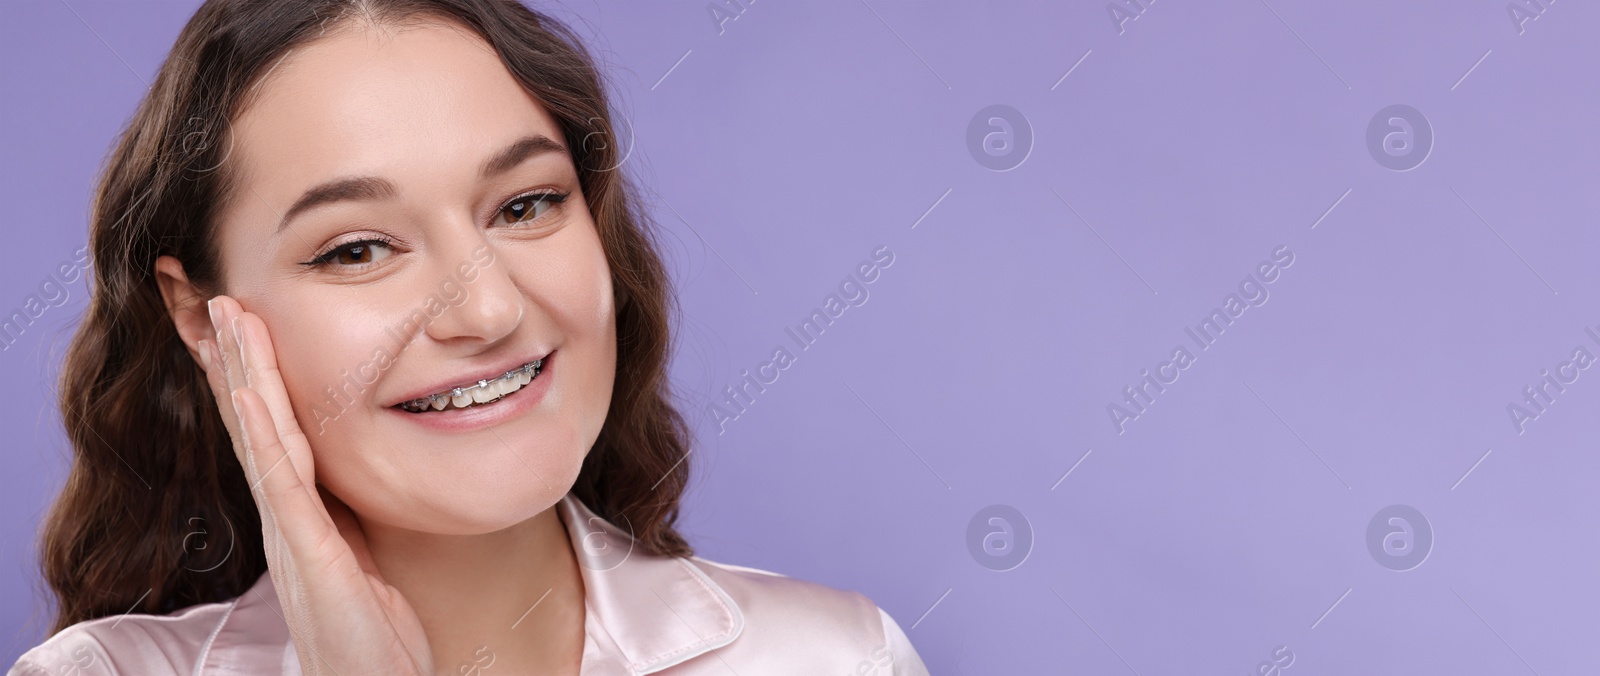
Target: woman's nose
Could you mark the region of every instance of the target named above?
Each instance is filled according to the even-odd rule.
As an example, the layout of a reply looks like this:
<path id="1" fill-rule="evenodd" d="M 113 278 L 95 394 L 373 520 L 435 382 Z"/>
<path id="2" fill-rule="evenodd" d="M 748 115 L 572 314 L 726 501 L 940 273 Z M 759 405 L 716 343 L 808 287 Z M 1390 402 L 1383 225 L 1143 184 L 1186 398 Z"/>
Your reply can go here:
<path id="1" fill-rule="evenodd" d="M 443 260 L 448 264 L 445 273 L 458 289 L 448 298 L 445 310 L 430 322 L 426 333 L 438 342 L 472 342 L 493 343 L 512 333 L 524 318 L 525 306 L 523 296 L 507 266 L 507 260 L 494 256 L 493 247 L 480 241 L 469 250 L 467 246 Z"/>

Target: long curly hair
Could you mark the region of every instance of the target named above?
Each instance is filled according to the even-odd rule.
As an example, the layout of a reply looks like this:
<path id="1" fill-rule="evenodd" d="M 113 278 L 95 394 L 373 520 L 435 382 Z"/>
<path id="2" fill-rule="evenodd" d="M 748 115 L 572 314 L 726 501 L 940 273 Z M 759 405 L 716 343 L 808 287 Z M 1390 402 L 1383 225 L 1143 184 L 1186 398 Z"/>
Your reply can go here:
<path id="1" fill-rule="evenodd" d="M 230 198 L 239 178 L 226 161 L 229 128 L 266 72 L 292 49 L 317 39 L 337 25 L 362 20 L 384 25 L 439 18 L 465 26 L 491 45 L 509 71 L 556 118 L 572 156 L 611 271 L 617 311 L 617 367 L 609 413 L 571 491 L 599 516 L 631 528 L 641 550 L 657 555 L 690 556 L 694 552 L 674 527 L 689 472 L 679 465 L 689 449 L 689 429 L 672 402 L 665 368 L 675 305 L 667 275 L 635 192 L 619 168 L 623 160 L 599 71 L 575 34 L 563 24 L 514 0 L 207 0 L 189 20 L 102 169 L 91 209 L 92 294 L 84 320 L 72 339 L 61 376 L 59 404 L 74 456 L 69 475 L 42 528 L 42 572 L 58 601 L 52 635 L 75 623 L 125 612 L 165 614 L 187 606 L 236 598 L 267 571 L 259 514 L 205 378 L 181 342 L 155 282 L 154 263 L 162 254 L 176 257 L 198 289 L 220 290 L 215 217 Z"/>

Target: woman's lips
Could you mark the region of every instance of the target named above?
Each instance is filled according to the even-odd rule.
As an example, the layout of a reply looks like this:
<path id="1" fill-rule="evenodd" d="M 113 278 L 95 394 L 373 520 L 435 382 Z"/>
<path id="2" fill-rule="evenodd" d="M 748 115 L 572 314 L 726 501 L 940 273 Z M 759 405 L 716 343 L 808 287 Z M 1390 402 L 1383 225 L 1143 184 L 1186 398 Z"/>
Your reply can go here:
<path id="1" fill-rule="evenodd" d="M 429 410 L 425 412 L 412 412 L 398 406 L 386 407 L 388 411 L 406 421 L 443 431 L 460 432 L 484 428 L 515 418 L 539 405 L 552 386 L 556 372 L 553 352 L 544 358 L 538 376 L 517 390 L 486 403 L 477 403 L 464 408 L 447 408 L 443 410 Z"/>
<path id="2" fill-rule="evenodd" d="M 496 378 L 481 380 L 474 384 L 403 402 L 395 406 L 407 411 L 420 414 L 488 404 L 521 391 L 543 373 L 544 358 L 523 365 Z"/>
<path id="3" fill-rule="evenodd" d="M 464 389 L 473 387 L 483 380 L 497 380 L 507 373 L 522 368 L 532 362 L 548 358 L 555 350 L 550 350 L 541 357 L 527 357 L 520 361 L 505 361 L 467 376 L 454 376 L 417 388 L 388 406 L 399 406 L 408 402 L 429 397 L 436 394 L 448 392 L 454 389 Z"/>

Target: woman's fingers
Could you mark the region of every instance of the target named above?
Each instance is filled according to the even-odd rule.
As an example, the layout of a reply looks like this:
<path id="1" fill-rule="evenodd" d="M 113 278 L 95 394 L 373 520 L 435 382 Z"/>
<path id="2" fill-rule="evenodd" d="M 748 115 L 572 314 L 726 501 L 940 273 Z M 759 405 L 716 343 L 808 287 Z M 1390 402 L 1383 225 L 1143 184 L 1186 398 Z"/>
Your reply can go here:
<path id="1" fill-rule="evenodd" d="M 314 484 L 314 461 L 305 436 L 299 429 L 276 365 L 275 354 L 265 328 L 258 317 L 243 312 L 237 302 L 227 296 L 218 296 L 207 303 L 213 325 L 218 328 L 214 340 L 201 341 L 208 381 L 241 465 L 247 465 L 245 438 L 249 438 L 241 419 L 233 394 L 238 389 L 248 387 L 266 406 L 261 421 L 271 426 L 274 440 L 282 449 L 302 488 L 321 509 L 322 498 L 309 488 Z M 246 466 L 246 473 L 254 492 L 261 478 L 251 472 L 265 472 L 267 468 Z"/>
<path id="2" fill-rule="evenodd" d="M 276 361 L 275 351 L 264 323 L 254 314 L 240 312 L 233 315 L 230 323 L 239 347 L 239 361 L 245 384 L 261 396 L 271 417 L 278 438 L 288 451 L 300 472 L 302 482 L 308 486 L 314 483 L 314 465 L 310 446 L 296 419 Z"/>
<path id="3" fill-rule="evenodd" d="M 292 458 L 303 483 L 310 486 L 314 481 L 314 461 L 309 444 L 295 417 L 277 365 L 275 350 L 266 327 L 259 317 L 244 311 L 237 301 L 227 296 L 216 296 L 209 305 L 212 322 L 217 331 L 216 343 L 223 356 L 225 393 L 248 386 L 264 399 L 278 437 Z M 218 397 L 219 403 L 228 396 Z M 224 411 L 224 418 L 228 419 L 228 412 Z"/>
<path id="4" fill-rule="evenodd" d="M 234 412 L 221 352 L 215 340 L 201 340 L 196 347 L 200 353 L 207 380 L 239 462 L 244 463 L 243 446 L 237 441 L 240 437 L 236 413 Z"/>
<path id="5" fill-rule="evenodd" d="M 309 556 L 316 560 L 326 560 L 326 553 L 320 550 L 329 545 L 329 535 L 337 536 L 318 499 L 313 497 L 311 487 L 304 483 L 287 450 L 278 437 L 265 400 L 249 386 L 233 390 L 231 398 L 243 431 L 246 475 L 257 500 L 270 515 L 289 552 L 297 562 L 306 563 L 302 556 Z"/>
<path id="6" fill-rule="evenodd" d="M 240 441 L 240 428 L 231 397 L 232 390 L 244 383 L 238 382 L 237 371 L 229 344 L 232 338 L 231 331 L 224 331 L 227 321 L 224 303 L 225 297 L 219 296 L 208 301 L 208 310 L 215 334 L 210 342 L 213 352 L 207 366 L 208 382 L 212 385 L 214 398 L 234 445 L 237 458 L 241 465 L 245 463 L 244 446 Z"/>
<path id="7" fill-rule="evenodd" d="M 214 337 L 222 357 L 222 372 L 230 393 L 233 389 L 244 385 L 237 361 L 236 342 L 231 326 L 232 315 L 229 307 L 231 299 L 225 296 L 217 296 L 208 301 L 208 310 L 214 333 Z"/>

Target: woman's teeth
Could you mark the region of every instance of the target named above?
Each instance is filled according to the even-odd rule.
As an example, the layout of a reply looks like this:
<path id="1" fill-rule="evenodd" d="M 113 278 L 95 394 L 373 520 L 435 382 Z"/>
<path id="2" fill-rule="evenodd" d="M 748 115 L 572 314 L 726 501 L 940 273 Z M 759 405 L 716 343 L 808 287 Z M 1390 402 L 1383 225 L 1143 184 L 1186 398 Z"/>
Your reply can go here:
<path id="1" fill-rule="evenodd" d="M 527 385 L 541 373 L 543 359 L 532 362 L 492 380 L 481 381 L 476 385 L 463 388 L 458 388 L 402 403 L 399 407 L 409 412 L 418 413 L 463 408 L 492 402 L 517 391 Z"/>

